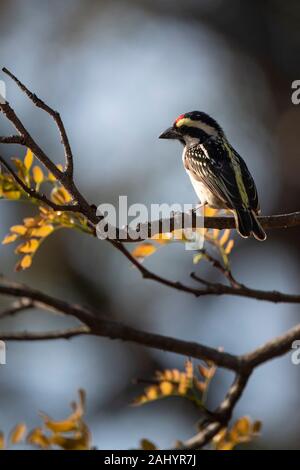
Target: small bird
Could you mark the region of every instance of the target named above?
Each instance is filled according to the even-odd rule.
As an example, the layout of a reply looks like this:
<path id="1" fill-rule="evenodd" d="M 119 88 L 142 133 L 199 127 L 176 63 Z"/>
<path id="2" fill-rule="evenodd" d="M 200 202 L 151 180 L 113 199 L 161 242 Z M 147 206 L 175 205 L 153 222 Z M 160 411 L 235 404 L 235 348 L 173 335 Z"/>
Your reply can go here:
<path id="1" fill-rule="evenodd" d="M 208 204 L 211 208 L 222 209 L 228 209 L 233 211 L 238 232 L 242 237 L 246 238 L 252 235 L 258 240 L 262 241 L 266 239 L 266 234 L 256 217 L 260 211 L 256 186 L 252 177 L 244 161 L 229 143 L 220 125 L 206 113 L 198 111 L 194 111 L 179 115 L 174 124 L 160 135 L 160 139 L 178 139 L 184 146 L 182 160 L 189 177 L 202 206 Z"/>

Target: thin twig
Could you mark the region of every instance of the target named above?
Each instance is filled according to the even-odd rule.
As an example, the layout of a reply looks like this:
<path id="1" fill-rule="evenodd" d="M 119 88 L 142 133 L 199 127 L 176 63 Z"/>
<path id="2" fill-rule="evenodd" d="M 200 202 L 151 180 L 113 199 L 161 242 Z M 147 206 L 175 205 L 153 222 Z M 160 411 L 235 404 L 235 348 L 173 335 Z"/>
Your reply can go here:
<path id="1" fill-rule="evenodd" d="M 1 333 L 1 340 L 6 341 L 34 341 L 64 339 L 69 339 L 78 336 L 83 335 L 90 334 L 90 329 L 86 326 L 79 326 L 81 327 L 76 327 L 63 330 L 52 331 L 46 332 L 9 332 Z"/>

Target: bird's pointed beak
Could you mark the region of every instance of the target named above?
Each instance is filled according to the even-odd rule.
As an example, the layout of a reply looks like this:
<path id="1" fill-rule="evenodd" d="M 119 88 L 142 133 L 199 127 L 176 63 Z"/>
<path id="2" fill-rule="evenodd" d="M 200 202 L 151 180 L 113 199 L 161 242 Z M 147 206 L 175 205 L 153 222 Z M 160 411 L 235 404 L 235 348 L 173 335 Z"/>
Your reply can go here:
<path id="1" fill-rule="evenodd" d="M 161 139 L 179 139 L 181 138 L 181 134 L 173 127 L 170 127 L 162 133 L 159 137 Z"/>

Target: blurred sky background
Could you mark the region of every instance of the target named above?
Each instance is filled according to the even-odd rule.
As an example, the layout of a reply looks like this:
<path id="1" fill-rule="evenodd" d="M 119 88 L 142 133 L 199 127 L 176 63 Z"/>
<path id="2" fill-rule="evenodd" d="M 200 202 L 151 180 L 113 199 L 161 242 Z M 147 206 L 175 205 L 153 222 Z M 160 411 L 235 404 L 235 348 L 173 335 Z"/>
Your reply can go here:
<path id="1" fill-rule="evenodd" d="M 177 143 L 159 141 L 158 136 L 181 113 L 197 109 L 207 112 L 218 120 L 233 145 L 245 159 L 257 183 L 263 214 L 299 211 L 299 140 L 300 108 L 291 104 L 291 82 L 299 78 L 300 4 L 295 1 L 186 0 L 178 3 L 170 0 L 106 1 L 87 0 L 41 1 L 2 0 L 0 22 L 0 61 L 51 106 L 60 111 L 67 129 L 75 157 L 76 182 L 92 203 L 117 202 L 119 195 L 128 195 L 129 203 L 196 203 L 195 194 L 182 167 L 181 149 Z M 190 404 L 176 398 L 135 409 L 128 405 L 142 389 L 131 382 L 136 377 L 150 378 L 157 368 L 183 367 L 185 358 L 115 341 L 85 337 L 65 342 L 8 343 L 7 364 L 0 369 L 0 429 L 7 432 L 16 422 L 25 421 L 30 427 L 40 423 L 36 412 L 43 410 L 57 418 L 65 416 L 78 388 L 86 388 L 88 398 L 88 420 L 96 447 L 109 449 L 137 447 L 140 438 L 147 437 L 163 448 L 194 435 L 198 417 Z M 143 329 L 203 343 L 235 353 L 243 353 L 283 332 L 298 321 L 299 306 L 261 302 L 235 297 L 213 297 L 197 299 L 142 279 L 121 255 L 109 245 L 77 233 L 63 231 L 49 239 L 38 253 L 30 270 L 19 275 L 12 272 L 16 258 L 11 247 L 3 246 L 0 251 L 1 273 L 50 293 L 95 307 L 104 314 Z M 235 411 L 235 417 L 246 414 L 263 421 L 262 437 L 252 445 L 256 448 L 299 448 L 300 417 L 299 404 L 300 368 L 291 364 L 290 355 L 257 369 Z M 239 280 L 252 287 L 300 293 L 299 229 L 270 232 L 264 245 L 252 240 L 238 240 L 232 255 L 233 271 Z M 55 126 L 49 117 L 33 107 L 12 82 L 7 81 L 7 99 L 42 146 L 57 163 L 64 160 Z M 148 267 L 175 280 L 187 280 L 192 269 L 192 252 L 186 252 L 181 244 L 174 244 L 163 249 L 146 261 Z M 71 320 L 38 312 L 31 312 L 1 322 L 1 330 L 48 329 L 73 324 Z M 28 208 L 14 202 L 1 201 L 1 238 L 28 213 Z M 232 373 L 220 371 L 212 384 L 209 406 L 217 406 L 232 378 Z M 24 155 L 23 148 L 2 146 L 0 153 L 6 157 Z M 10 134 L 11 128 L 1 115 L 1 135 Z M 203 276 L 206 268 L 198 266 Z"/>

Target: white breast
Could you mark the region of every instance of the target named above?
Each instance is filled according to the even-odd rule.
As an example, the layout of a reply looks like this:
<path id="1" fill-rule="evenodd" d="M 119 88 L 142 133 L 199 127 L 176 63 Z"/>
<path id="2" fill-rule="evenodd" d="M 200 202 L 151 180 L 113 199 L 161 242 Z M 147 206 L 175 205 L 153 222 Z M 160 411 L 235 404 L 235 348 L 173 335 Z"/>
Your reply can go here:
<path id="1" fill-rule="evenodd" d="M 191 172 L 186 168 L 185 163 L 185 155 L 187 148 L 185 147 L 183 151 L 182 158 L 183 164 L 192 184 L 197 196 L 198 197 L 201 204 L 204 204 L 208 202 L 208 190 L 206 186 L 201 182 L 196 180 L 193 176 Z"/>

